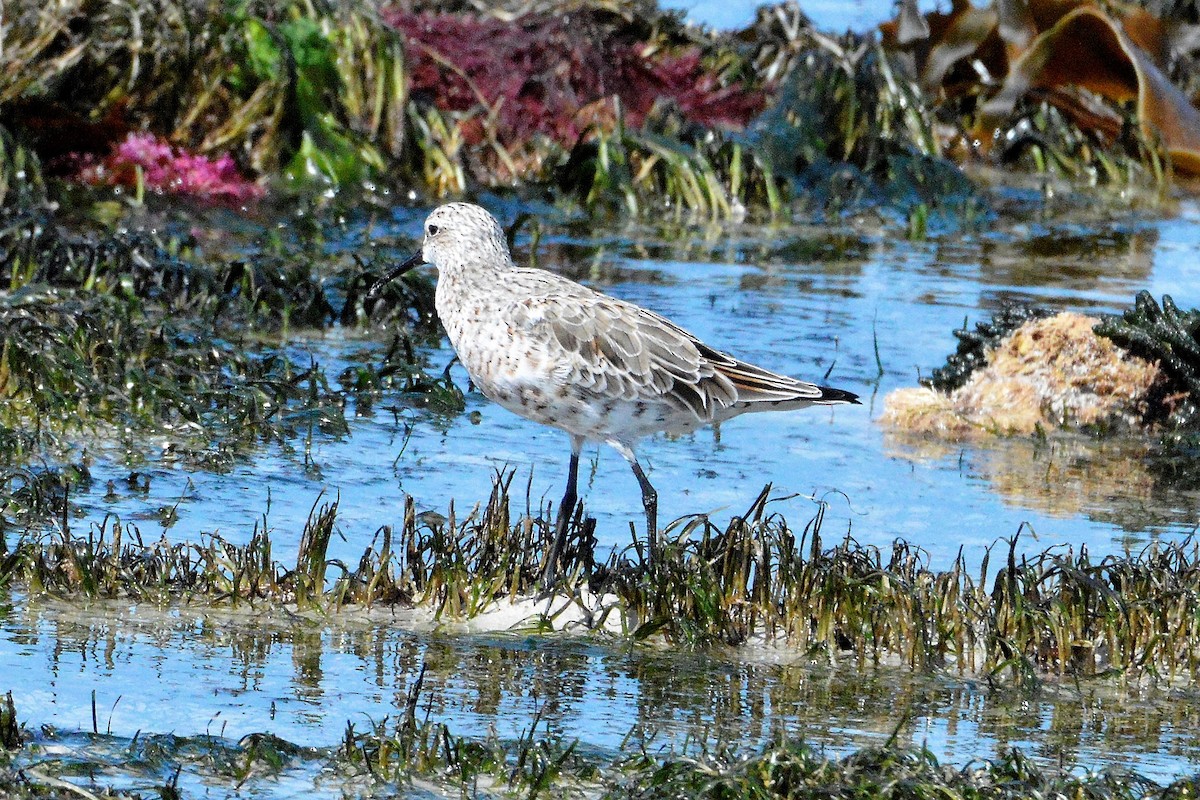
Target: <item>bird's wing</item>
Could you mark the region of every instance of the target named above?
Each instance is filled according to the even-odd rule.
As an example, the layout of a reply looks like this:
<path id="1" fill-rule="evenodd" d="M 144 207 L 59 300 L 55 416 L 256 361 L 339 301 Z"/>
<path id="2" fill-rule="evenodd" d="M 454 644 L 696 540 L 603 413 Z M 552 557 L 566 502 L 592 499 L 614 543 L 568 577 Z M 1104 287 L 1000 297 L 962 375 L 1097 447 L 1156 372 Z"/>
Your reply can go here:
<path id="1" fill-rule="evenodd" d="M 634 400 L 658 399 L 694 414 L 699 421 L 711 421 L 724 409 L 756 403 L 795 403 L 822 402 L 823 388 L 761 369 L 708 347 L 690 333 L 648 309 L 610 297 L 564 279 L 558 279 L 544 292 L 535 292 L 514 305 L 511 321 L 544 342 L 558 364 L 556 378 L 601 397 Z"/>

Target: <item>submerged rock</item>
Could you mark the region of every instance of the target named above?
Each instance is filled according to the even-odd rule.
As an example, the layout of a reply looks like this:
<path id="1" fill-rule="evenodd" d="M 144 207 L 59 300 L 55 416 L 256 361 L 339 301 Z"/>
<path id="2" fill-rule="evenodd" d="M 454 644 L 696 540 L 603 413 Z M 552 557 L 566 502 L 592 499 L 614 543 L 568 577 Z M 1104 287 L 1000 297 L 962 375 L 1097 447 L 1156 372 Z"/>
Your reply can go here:
<path id="1" fill-rule="evenodd" d="M 1028 320 L 1007 336 L 986 356 L 986 366 L 973 371 L 965 383 L 947 394 L 930 388 L 908 388 L 895 391 L 886 398 L 881 423 L 908 431 L 957 438 L 978 434 L 1027 434 L 1061 428 L 1101 430 L 1144 427 L 1152 412 L 1154 389 L 1165 379 L 1157 364 L 1133 355 L 1093 331 L 1100 319 L 1065 311 L 1050 317 Z"/>

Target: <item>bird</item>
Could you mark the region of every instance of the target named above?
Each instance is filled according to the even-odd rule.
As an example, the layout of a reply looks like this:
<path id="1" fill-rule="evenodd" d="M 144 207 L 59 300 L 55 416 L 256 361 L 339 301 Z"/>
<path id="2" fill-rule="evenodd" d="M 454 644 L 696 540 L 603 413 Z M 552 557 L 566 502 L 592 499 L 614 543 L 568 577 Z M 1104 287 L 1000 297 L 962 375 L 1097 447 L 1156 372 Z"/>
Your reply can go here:
<path id="1" fill-rule="evenodd" d="M 579 457 L 586 441 L 608 443 L 628 462 L 640 487 L 651 555 L 657 543 L 657 493 L 635 455 L 636 442 L 654 433 L 681 434 L 749 412 L 798 409 L 814 405 L 859 404 L 858 395 L 768 371 L 716 349 L 654 311 L 605 294 L 547 270 L 517 266 L 512 259 L 503 228 L 485 207 L 456 201 L 435 208 L 424 221 L 422 249 L 374 282 L 367 297 L 376 297 L 386 284 L 423 263 L 437 267 L 435 308 L 450 341 L 473 385 L 492 401 L 523 417 L 568 433 L 571 451 L 565 493 L 558 508 L 554 538 L 541 576 L 543 592 L 554 583 L 570 520 L 576 510 Z"/>

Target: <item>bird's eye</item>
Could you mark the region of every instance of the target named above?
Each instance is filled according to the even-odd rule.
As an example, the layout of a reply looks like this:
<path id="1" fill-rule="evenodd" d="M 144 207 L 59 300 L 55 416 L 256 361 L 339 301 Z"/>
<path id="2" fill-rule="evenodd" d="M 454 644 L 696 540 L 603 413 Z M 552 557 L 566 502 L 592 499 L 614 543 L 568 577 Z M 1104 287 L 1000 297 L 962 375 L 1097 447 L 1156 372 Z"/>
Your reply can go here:
<path id="1" fill-rule="evenodd" d="M 439 226 L 430 224 L 427 228 L 427 235 L 432 236 L 437 234 L 439 230 Z"/>

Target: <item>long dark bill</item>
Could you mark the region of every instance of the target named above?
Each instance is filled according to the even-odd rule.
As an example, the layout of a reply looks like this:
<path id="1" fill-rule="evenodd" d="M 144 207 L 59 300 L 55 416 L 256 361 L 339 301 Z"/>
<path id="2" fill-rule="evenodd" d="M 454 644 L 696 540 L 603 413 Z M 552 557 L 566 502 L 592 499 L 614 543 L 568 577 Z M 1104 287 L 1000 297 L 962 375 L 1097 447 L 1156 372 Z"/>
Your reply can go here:
<path id="1" fill-rule="evenodd" d="M 395 267 L 373 284 L 368 291 L 366 297 L 372 299 L 378 296 L 384 286 L 415 267 L 424 263 L 423 255 L 421 251 L 418 252 Z"/>

